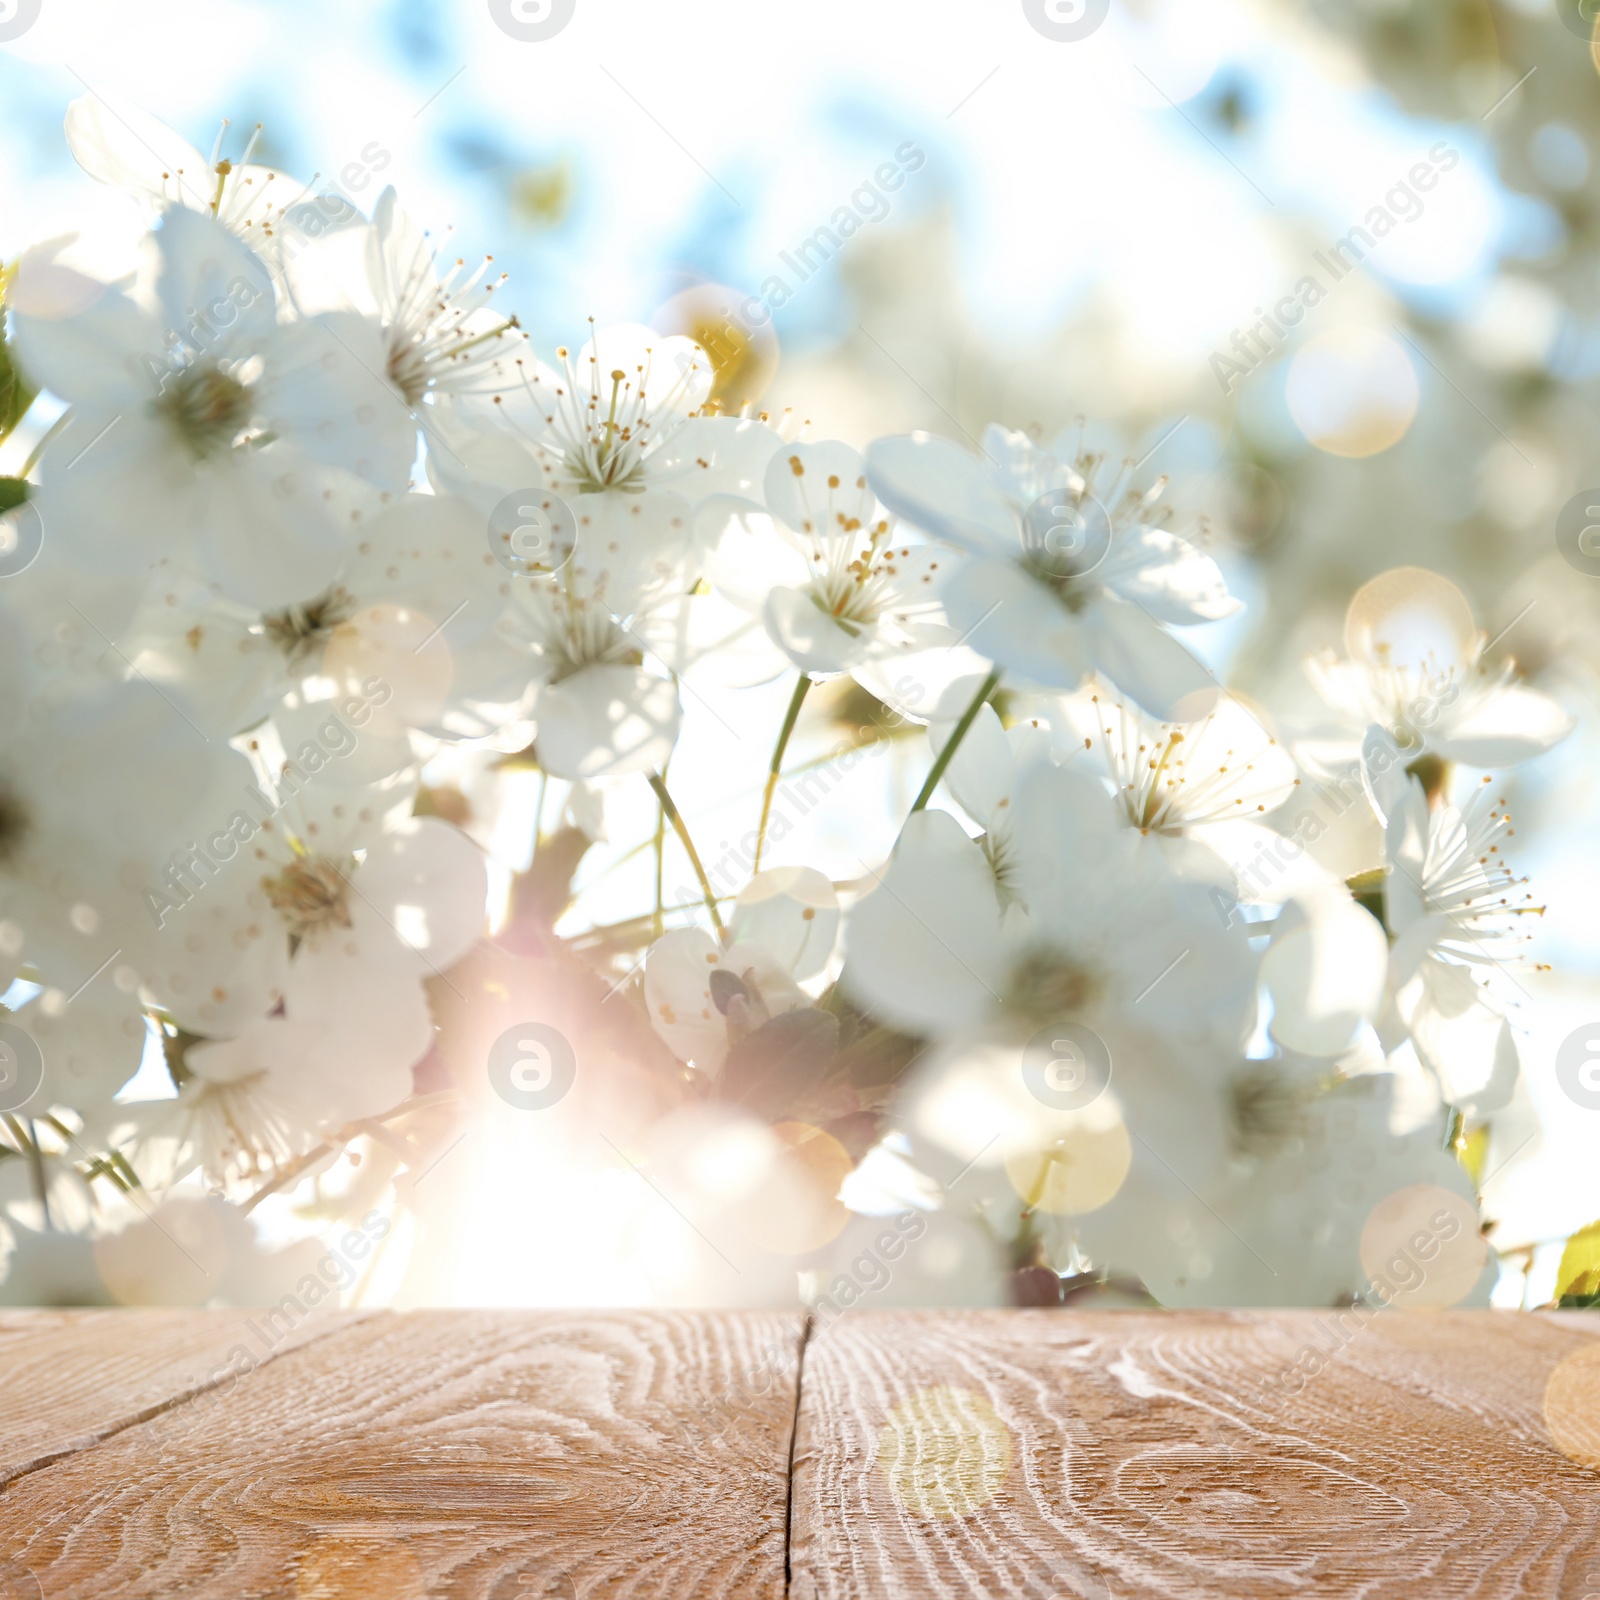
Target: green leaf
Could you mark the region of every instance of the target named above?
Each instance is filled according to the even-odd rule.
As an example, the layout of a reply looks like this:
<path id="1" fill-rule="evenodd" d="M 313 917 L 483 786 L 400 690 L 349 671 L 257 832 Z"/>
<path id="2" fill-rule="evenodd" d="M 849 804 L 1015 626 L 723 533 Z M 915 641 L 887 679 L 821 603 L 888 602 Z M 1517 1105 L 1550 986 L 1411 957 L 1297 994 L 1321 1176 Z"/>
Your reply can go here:
<path id="1" fill-rule="evenodd" d="M 162 1029 L 161 1037 L 165 1064 L 175 1088 L 181 1090 L 194 1074 L 186 1062 L 186 1053 L 190 1047 L 207 1041 L 205 1037 L 174 1027 Z"/>
<path id="2" fill-rule="evenodd" d="M 13 361 L 10 348 L 0 333 L 0 442 L 8 437 L 32 405 L 38 391 L 29 385 Z"/>
<path id="3" fill-rule="evenodd" d="M 1354 899 L 1376 919 L 1393 941 L 1393 936 L 1386 920 L 1385 882 L 1387 875 L 1387 868 L 1377 868 L 1356 875 L 1347 880 L 1347 885 Z"/>
<path id="4" fill-rule="evenodd" d="M 0 476 L 0 514 L 9 511 L 28 500 L 31 485 L 24 479 Z"/>
<path id="5" fill-rule="evenodd" d="M 1475 1186 L 1482 1184 L 1489 1147 L 1491 1129 L 1490 1124 L 1485 1123 L 1469 1132 L 1462 1133 L 1454 1142 L 1454 1149 L 1460 1163 L 1472 1178 Z"/>
<path id="6" fill-rule="evenodd" d="M 1592 1304 L 1600 1297 L 1600 1221 L 1596 1221 L 1577 1231 L 1568 1239 L 1558 1269 L 1555 1294 L 1560 1305 Z"/>

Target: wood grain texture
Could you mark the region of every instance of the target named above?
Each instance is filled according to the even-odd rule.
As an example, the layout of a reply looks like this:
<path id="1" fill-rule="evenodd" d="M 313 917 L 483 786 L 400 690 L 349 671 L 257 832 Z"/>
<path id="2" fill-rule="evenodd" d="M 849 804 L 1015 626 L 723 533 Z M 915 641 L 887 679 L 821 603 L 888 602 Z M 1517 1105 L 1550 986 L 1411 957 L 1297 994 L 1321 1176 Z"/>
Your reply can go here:
<path id="1" fill-rule="evenodd" d="M 794 1458 L 791 1563 L 794 1600 L 895 1596 L 1148 1597 L 1360 1596 L 1431 1600 L 1438 1596 L 1600 1598 L 1600 1472 L 1562 1453 L 1551 1429 L 1600 1457 L 1600 1319 L 1388 1310 L 1364 1318 L 1340 1313 L 896 1312 L 846 1314 L 808 1344 Z M 1545 1420 L 1546 1388 L 1566 1410 Z"/>
<path id="2" fill-rule="evenodd" d="M 1373 1313 L 895 1312 L 846 1314 L 802 1343 L 798 1318 L 777 1313 L 356 1313 L 276 1323 L 254 1313 L 153 1312 L 0 1314 L 0 1461 L 0 1600 L 180 1595 L 301 1600 L 562 1597 L 974 1596 L 1104 1600 L 1125 1596 L 1547 1597 L 1600 1600 L 1600 1316 L 1388 1312 Z"/>
<path id="3" fill-rule="evenodd" d="M 274 1345 L 249 1332 L 259 1325 L 251 1313 L 240 1311 L 113 1310 L 0 1312 L 0 1487 L 18 1475 L 138 1423 L 204 1387 L 227 1379 L 227 1355 L 243 1341 L 258 1351 L 258 1361 L 321 1336 L 325 1325 L 311 1318 L 285 1330 Z"/>
<path id="4" fill-rule="evenodd" d="M 785 1314 L 415 1312 L 360 1321 L 13 1482 L 0 1495 L 0 1585 L 10 1570 L 17 1595 L 122 1600 L 150 1596 L 404 1600 L 427 1596 L 530 1600 L 535 1596 L 782 1596 L 790 1455 L 801 1319 Z"/>

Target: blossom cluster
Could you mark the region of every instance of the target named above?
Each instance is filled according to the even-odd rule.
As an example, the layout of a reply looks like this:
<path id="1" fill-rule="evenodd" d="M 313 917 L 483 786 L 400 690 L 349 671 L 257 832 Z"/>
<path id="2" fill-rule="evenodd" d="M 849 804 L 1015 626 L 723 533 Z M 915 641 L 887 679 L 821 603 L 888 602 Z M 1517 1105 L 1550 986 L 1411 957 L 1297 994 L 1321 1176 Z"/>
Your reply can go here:
<path id="1" fill-rule="evenodd" d="M 542 359 L 491 271 L 446 258 L 386 189 L 370 212 L 243 157 L 203 156 L 133 109 L 86 97 L 66 126 L 80 165 L 146 210 L 149 231 L 119 277 L 88 270 L 68 237 L 33 247 L 5 272 L 6 362 L 43 432 L 24 474 L 6 482 L 0 613 L 0 1209 L 7 1299 L 256 1302 L 295 1282 L 316 1244 L 263 1245 L 249 1215 L 266 1198 L 296 1196 L 318 1226 L 405 1207 L 446 1108 L 491 1082 L 511 1105 L 546 1106 L 591 1068 L 550 1015 L 515 1017 L 544 1043 L 495 1040 L 510 977 L 537 967 L 584 994 L 658 1108 L 711 1107 L 793 1177 L 794 1224 L 768 1218 L 767 1253 L 825 1277 L 854 1201 L 891 1173 L 929 1216 L 903 1271 L 937 1295 L 928 1261 L 971 1239 L 984 1267 L 949 1293 L 1057 1302 L 1081 1284 L 1179 1303 L 1348 1303 L 1381 1276 L 1385 1231 L 1477 1193 L 1463 1151 L 1511 1097 L 1519 1066 L 1514 1004 L 1533 896 L 1501 854 L 1513 831 L 1492 776 L 1553 746 L 1570 728 L 1558 704 L 1493 661 L 1459 591 L 1418 568 L 1380 574 L 1352 600 L 1344 653 L 1308 663 L 1327 720 L 1279 733 L 1269 710 L 1226 688 L 1184 632 L 1236 615 L 1213 528 L 1175 513 L 1170 485 L 1075 426 L 1053 440 L 997 426 L 963 443 L 916 432 L 857 448 L 719 400 L 714 357 L 687 335 L 614 325 Z M 842 687 L 881 712 L 923 781 L 865 878 L 843 881 L 797 857 L 774 805 L 810 695 Z M 793 683 L 747 861 L 706 869 L 668 775 L 698 685 Z M 631 924 L 593 925 L 573 884 L 615 797 L 649 786 L 657 895 Z M 480 819 L 524 773 L 540 782 L 531 860 L 504 861 Z M 1453 1300 L 1486 1296 L 1493 1268 L 1479 1229 L 1461 1226 L 1471 1271 L 1439 1275 Z M 669 844 L 694 870 L 696 897 L 669 905 L 660 885 Z M 158 1060 L 166 1093 L 131 1093 Z"/>

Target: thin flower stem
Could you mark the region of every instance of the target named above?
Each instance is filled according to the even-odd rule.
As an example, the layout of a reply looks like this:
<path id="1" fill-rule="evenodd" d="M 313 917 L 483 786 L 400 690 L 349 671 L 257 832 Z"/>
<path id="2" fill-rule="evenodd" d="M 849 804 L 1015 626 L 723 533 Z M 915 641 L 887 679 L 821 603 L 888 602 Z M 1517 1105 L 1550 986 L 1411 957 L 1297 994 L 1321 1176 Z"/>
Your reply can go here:
<path id="1" fill-rule="evenodd" d="M 648 781 L 657 796 L 664 814 L 683 846 L 698 880 L 714 927 L 719 935 L 725 934 L 725 927 L 718 908 L 717 900 L 692 839 L 660 773 L 647 773 Z"/>
<path id="2" fill-rule="evenodd" d="M 26 479 L 38 463 L 48 445 L 70 422 L 77 414 L 76 405 L 68 407 L 43 435 L 30 453 L 21 470 L 16 476 Z"/>
<path id="3" fill-rule="evenodd" d="M 44 1228 L 49 1231 L 53 1226 L 49 1207 L 47 1187 L 42 1156 L 37 1139 L 37 1131 L 31 1122 L 25 1130 L 21 1120 L 7 1113 L 4 1121 L 28 1163 L 33 1188 L 42 1212 Z"/>
<path id="4" fill-rule="evenodd" d="M 247 1214 L 268 1197 L 301 1177 L 305 1172 L 328 1156 L 343 1150 L 363 1131 L 360 1123 L 349 1123 L 331 1134 L 311 1149 L 279 1169 L 275 1175 L 239 1206 L 241 1213 Z M 454 1091 L 441 1091 L 426 1095 L 409 1097 L 389 1111 L 367 1120 L 379 1124 L 386 1124 L 403 1115 L 429 1109 L 456 1099 Z"/>
<path id="5" fill-rule="evenodd" d="M 353 1126 L 408 1164 L 414 1165 L 420 1152 L 414 1143 L 373 1119 L 360 1119 Z"/>
<path id="6" fill-rule="evenodd" d="M 807 673 L 801 673 L 799 677 L 773 752 L 760 815 L 752 872 L 752 876 L 759 873 L 773 801 L 780 780 L 784 755 L 805 699 L 813 681 Z"/>
<path id="7" fill-rule="evenodd" d="M 650 921 L 657 939 L 667 930 L 666 882 L 667 878 L 667 815 L 666 806 L 658 805 L 656 809 L 656 909 Z"/>
<path id="8" fill-rule="evenodd" d="M 84 1173 L 86 1180 L 91 1181 L 97 1177 L 103 1177 L 112 1183 L 119 1193 L 124 1194 L 131 1193 L 131 1188 L 118 1169 L 109 1159 L 102 1157 L 95 1160 Z"/>
<path id="9" fill-rule="evenodd" d="M 957 750 L 983 707 L 1000 683 L 1002 674 L 997 667 L 986 678 L 953 730 L 936 760 L 911 808 L 911 815 L 925 809 Z"/>
<path id="10" fill-rule="evenodd" d="M 665 808 L 658 799 L 657 817 L 653 840 L 654 856 L 654 907 L 652 925 L 654 939 L 660 939 L 664 933 L 665 923 L 664 892 L 664 846 L 666 822 Z"/>

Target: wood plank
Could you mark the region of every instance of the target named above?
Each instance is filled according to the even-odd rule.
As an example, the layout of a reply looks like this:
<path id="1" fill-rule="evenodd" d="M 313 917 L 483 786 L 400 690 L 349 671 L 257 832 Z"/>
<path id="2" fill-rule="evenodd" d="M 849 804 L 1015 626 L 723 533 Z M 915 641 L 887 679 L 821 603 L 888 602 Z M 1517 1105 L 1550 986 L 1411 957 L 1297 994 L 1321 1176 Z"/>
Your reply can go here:
<path id="1" fill-rule="evenodd" d="M 794 1600 L 900 1596 L 1145 1597 L 1363 1596 L 1362 1600 L 1600 1595 L 1600 1473 L 1557 1448 L 1552 1428 L 1575 1454 L 1600 1463 L 1600 1325 L 1595 1318 L 1388 1310 L 1375 1313 L 1252 1313 L 866 1312 L 845 1314 L 808 1344 L 794 1461 L 791 1562 Z"/>
<path id="2" fill-rule="evenodd" d="M 16 1476 L 122 1430 L 207 1387 L 230 1382 L 247 1367 L 242 1350 L 256 1366 L 321 1335 L 331 1327 L 315 1316 L 266 1324 L 258 1311 L 122 1310 L 0 1311 L 0 1488 Z"/>
<path id="3" fill-rule="evenodd" d="M 0 1496 L 0 1562 L 33 1574 L 44 1596 L 146 1597 L 410 1597 L 699 1596 L 777 1597 L 783 1594 L 789 1452 L 795 1412 L 800 1318 L 784 1314 L 420 1312 L 379 1316 L 277 1359 L 228 1392 L 212 1391 L 12 1483 Z"/>

